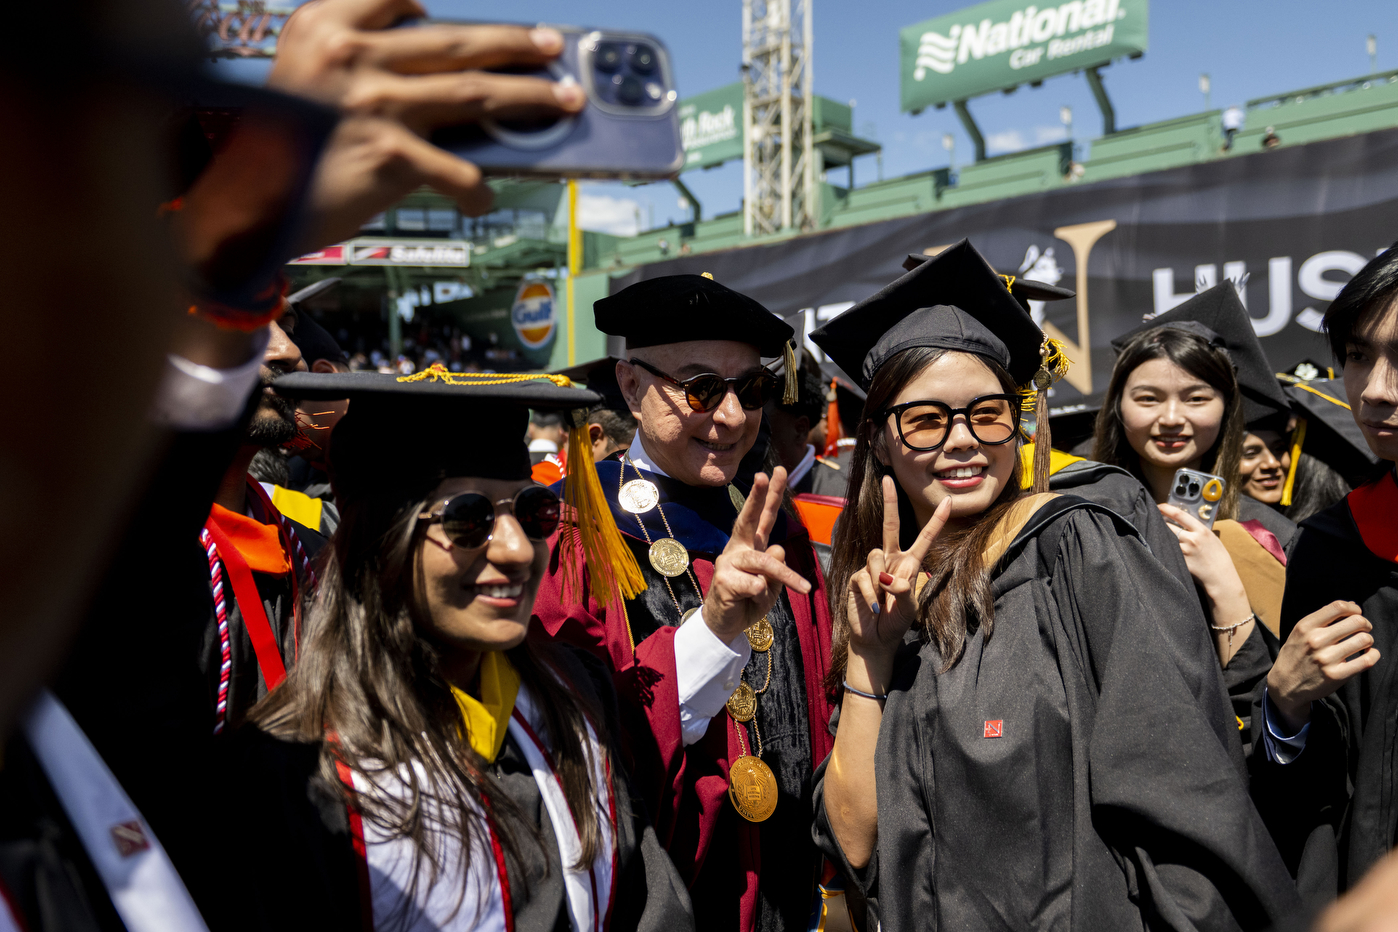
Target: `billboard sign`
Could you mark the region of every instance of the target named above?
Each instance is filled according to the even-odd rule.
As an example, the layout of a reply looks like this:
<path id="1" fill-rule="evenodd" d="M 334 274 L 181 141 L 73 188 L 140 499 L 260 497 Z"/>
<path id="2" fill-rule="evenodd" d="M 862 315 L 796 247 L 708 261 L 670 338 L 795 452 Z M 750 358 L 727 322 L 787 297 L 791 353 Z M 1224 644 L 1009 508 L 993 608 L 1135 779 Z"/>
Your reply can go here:
<path id="1" fill-rule="evenodd" d="M 1206 288 L 1230 280 L 1238 290 L 1275 372 L 1309 359 L 1328 365 L 1331 355 L 1320 324 L 1326 308 L 1353 274 L 1398 236 L 1398 128 L 982 203 L 822 232 L 767 245 L 752 245 L 645 265 L 611 282 L 612 293 L 640 279 L 708 271 L 724 284 L 759 301 L 780 317 L 805 312 L 808 332 L 900 276 L 907 253 L 933 254 L 965 237 L 1001 272 L 1057 284 L 1078 292 L 1075 300 L 1031 303 L 1031 313 L 1047 333 L 1063 336 L 1073 368 L 1053 389 L 1052 404 L 1071 404 L 1105 389 L 1115 356 L 1109 342 Z"/>
<path id="2" fill-rule="evenodd" d="M 743 110 L 744 86 L 740 81 L 679 102 L 678 116 L 681 124 L 681 139 L 685 157 L 684 170 L 710 167 L 731 160 L 743 158 Z"/>
<path id="3" fill-rule="evenodd" d="M 1148 0 L 1079 0 L 1041 7 L 1021 0 L 991 0 L 973 7 L 900 29 L 900 79 L 902 111 L 911 111 L 998 91 L 1080 69 L 1106 64 L 1113 59 L 1145 52 L 1148 33 Z"/>
<path id="4" fill-rule="evenodd" d="M 510 312 L 511 322 L 522 345 L 529 350 L 538 350 L 548 345 L 556 331 L 556 303 L 553 289 L 547 280 L 535 278 L 525 278 L 521 282 Z"/>
<path id="5" fill-rule="evenodd" d="M 470 267 L 471 244 L 464 241 L 426 239 L 416 240 L 383 240 L 357 239 L 327 247 L 291 260 L 290 265 L 368 265 L 424 267 Z"/>

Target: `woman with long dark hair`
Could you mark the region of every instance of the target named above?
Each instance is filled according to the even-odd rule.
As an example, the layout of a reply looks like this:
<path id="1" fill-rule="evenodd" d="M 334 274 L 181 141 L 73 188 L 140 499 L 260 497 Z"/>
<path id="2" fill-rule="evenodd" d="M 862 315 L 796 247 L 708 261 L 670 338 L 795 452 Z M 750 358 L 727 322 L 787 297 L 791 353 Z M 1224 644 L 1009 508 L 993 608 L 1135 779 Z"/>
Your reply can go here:
<path id="1" fill-rule="evenodd" d="M 1035 462 L 1033 491 L 1020 490 L 1020 385 L 1048 389 L 1059 354 L 977 252 L 963 241 L 816 331 L 813 338 L 848 372 L 859 373 L 868 395 L 852 461 L 851 503 L 836 531 L 830 592 L 838 632 L 833 666 L 843 695 L 834 750 L 818 774 L 816 829 L 821 847 L 864 892 L 883 929 L 1265 929 L 1297 907 L 1295 891 L 1253 808 L 1234 759 L 1237 739 L 1207 639 L 1185 588 L 1152 557 L 1135 529 L 1113 513 L 1076 497 L 1045 494 L 1047 463 Z"/>
<path id="2" fill-rule="evenodd" d="M 1266 671 L 1269 661 L 1260 631 L 1253 637 L 1258 620 L 1275 636 L 1278 629 L 1287 550 L 1295 543 L 1296 527 L 1277 511 L 1246 493 L 1242 469 L 1245 436 L 1284 430 L 1290 417 L 1289 401 L 1281 391 L 1233 285 L 1225 281 L 1112 342 L 1119 351 L 1098 417 L 1093 458 L 1128 469 L 1150 490 L 1177 538 L 1209 619 L 1221 665 L 1229 669 L 1236 654 L 1245 651 L 1243 660 L 1228 673 L 1230 691 L 1242 697 Z M 1178 469 L 1189 469 L 1222 477 L 1223 497 L 1200 505 L 1213 510 L 1213 528 L 1198 515 L 1166 503 Z M 1246 722 L 1251 699 L 1239 698 L 1239 717 Z"/>
<path id="3" fill-rule="evenodd" d="M 296 666 L 287 681 L 254 709 L 237 754 L 236 836 L 255 840 L 236 860 L 243 869 L 226 912 L 234 928 L 587 930 L 692 928 L 688 896 L 628 788 L 620 758 L 613 749 L 616 721 L 610 677 L 592 658 L 528 638 L 531 610 L 563 506 L 553 491 L 531 482 L 524 433 L 528 410 L 587 409 L 599 397 L 540 378 L 480 386 L 435 366 L 423 380 L 372 374 L 297 374 L 278 386 L 294 397 L 349 397 L 352 404 L 333 437 L 329 467 L 342 512 Z M 581 495 L 569 494 L 581 546 L 604 556 L 615 529 Z M 610 567 L 593 559 L 594 585 L 611 585 Z M 581 443 L 574 483 L 587 480 Z"/>

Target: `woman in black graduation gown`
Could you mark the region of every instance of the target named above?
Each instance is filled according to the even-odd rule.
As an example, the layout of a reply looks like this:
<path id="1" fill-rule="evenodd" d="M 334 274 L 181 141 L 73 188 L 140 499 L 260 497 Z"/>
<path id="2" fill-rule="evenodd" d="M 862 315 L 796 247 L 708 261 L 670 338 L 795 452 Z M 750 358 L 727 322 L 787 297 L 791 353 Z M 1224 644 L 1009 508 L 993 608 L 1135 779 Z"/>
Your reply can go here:
<path id="1" fill-rule="evenodd" d="M 1231 758 L 1217 667 L 1196 669 L 1211 677 L 1212 689 L 1195 682 L 1170 639 L 1186 637 L 1174 616 L 1193 596 L 1152 557 L 1135 530 L 1116 515 L 1080 499 L 1019 491 L 1019 384 L 1051 382 L 1041 363 L 1042 334 L 970 244 L 962 242 L 815 332 L 814 338 L 846 371 L 859 372 L 869 392 L 852 464 L 853 502 L 836 532 L 831 590 L 838 630 L 835 661 L 845 688 L 835 747 L 818 776 L 815 831 L 822 849 L 862 888 L 883 929 L 1266 929 L 1299 902 Z M 1035 463 L 1035 489 L 1044 489 L 1048 463 Z M 1206 633 L 1191 621 L 1197 649 L 1207 650 Z"/>
<path id="2" fill-rule="evenodd" d="M 279 381 L 279 390 L 296 397 L 350 397 L 350 411 L 337 428 L 329 463 L 342 514 L 297 666 L 285 685 L 257 706 L 234 754 L 229 802 L 237 871 L 226 902 L 205 909 L 237 929 L 434 929 L 573 930 L 693 928 L 688 896 L 629 788 L 612 740 L 617 723 L 610 677 L 594 659 L 525 637 L 561 504 L 553 492 L 531 482 L 524 435 L 528 409 L 587 408 L 598 396 L 537 379 L 484 386 L 435 366 L 425 377 L 405 380 L 377 374 L 298 374 Z M 580 503 L 580 525 L 606 536 L 601 522 Z"/>

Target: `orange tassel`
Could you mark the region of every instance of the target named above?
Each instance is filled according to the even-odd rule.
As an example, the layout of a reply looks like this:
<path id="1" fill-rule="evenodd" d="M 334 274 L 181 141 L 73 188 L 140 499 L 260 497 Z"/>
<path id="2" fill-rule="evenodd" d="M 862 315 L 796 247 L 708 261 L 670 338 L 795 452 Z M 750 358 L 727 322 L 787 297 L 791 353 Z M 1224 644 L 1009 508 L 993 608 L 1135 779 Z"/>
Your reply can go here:
<path id="1" fill-rule="evenodd" d="M 571 412 L 564 499 L 574 517 L 574 527 L 564 529 L 565 544 L 572 552 L 564 562 L 563 592 L 566 600 L 576 600 L 582 596 L 584 567 L 591 573 L 599 603 L 609 602 L 612 593 L 627 599 L 635 598 L 647 587 L 634 556 L 618 529 L 596 472 L 586 420 L 579 412 Z"/>

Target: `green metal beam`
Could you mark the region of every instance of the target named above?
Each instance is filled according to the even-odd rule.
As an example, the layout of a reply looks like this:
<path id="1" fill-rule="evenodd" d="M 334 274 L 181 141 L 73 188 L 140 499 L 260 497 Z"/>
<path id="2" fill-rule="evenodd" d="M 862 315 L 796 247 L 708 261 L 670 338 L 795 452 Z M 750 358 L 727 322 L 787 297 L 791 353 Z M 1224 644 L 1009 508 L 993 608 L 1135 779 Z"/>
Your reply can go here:
<path id="1" fill-rule="evenodd" d="M 963 126 L 973 142 L 976 162 L 983 161 L 986 157 L 985 140 L 974 119 L 968 109 L 966 99 L 954 101 L 953 106 Z"/>
<path id="2" fill-rule="evenodd" d="M 1103 135 L 1110 135 L 1116 132 L 1114 108 L 1102 83 L 1098 67 L 1085 69 L 1086 78 L 1103 117 Z"/>
<path id="3" fill-rule="evenodd" d="M 694 223 L 702 220 L 702 205 L 680 178 L 676 177 L 672 182 L 676 189 L 687 199 L 693 210 Z"/>

